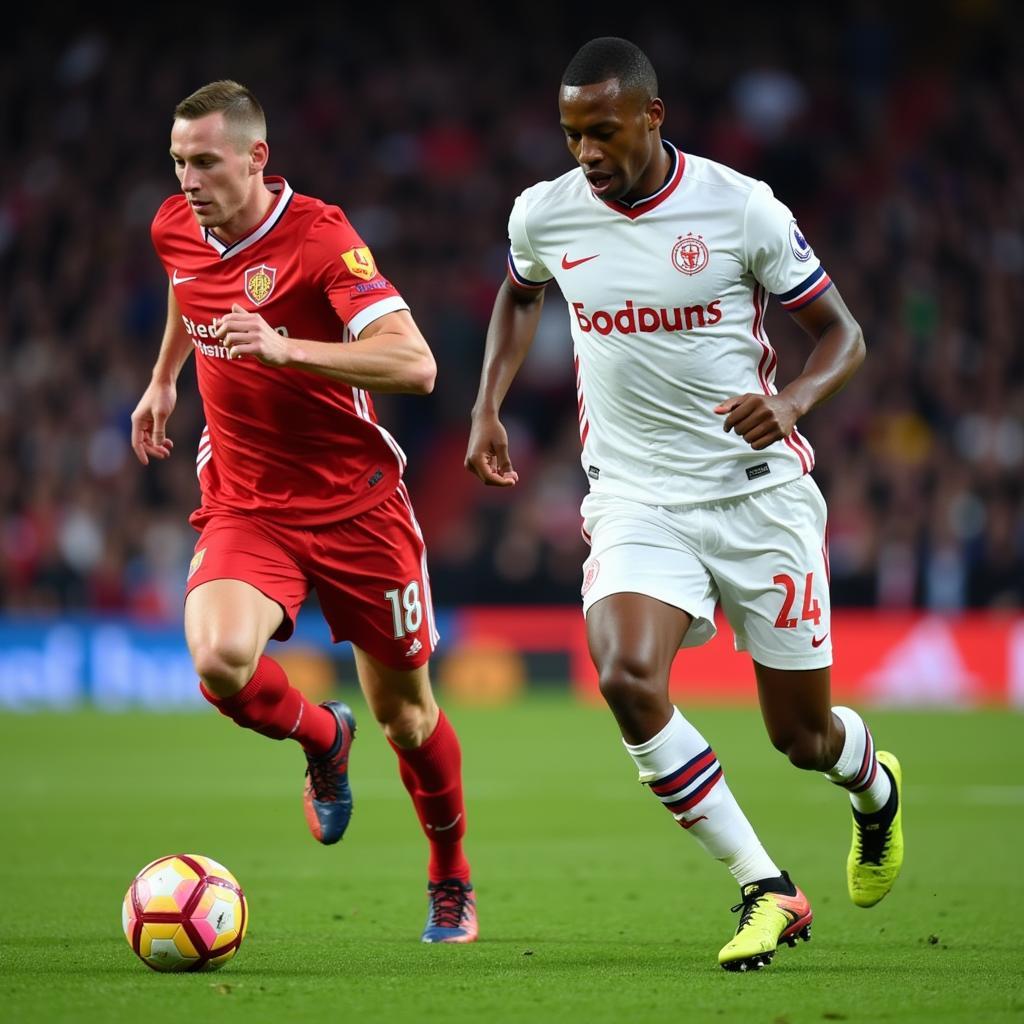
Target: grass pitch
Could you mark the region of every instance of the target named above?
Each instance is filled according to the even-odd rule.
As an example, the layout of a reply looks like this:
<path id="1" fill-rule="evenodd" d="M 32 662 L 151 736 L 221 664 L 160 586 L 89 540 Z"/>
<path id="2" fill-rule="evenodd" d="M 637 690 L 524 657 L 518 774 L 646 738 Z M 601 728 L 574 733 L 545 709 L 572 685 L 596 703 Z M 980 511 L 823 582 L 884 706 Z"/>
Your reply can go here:
<path id="1" fill-rule="evenodd" d="M 361 703 L 354 704 L 361 727 L 351 761 L 356 815 L 344 842 L 322 849 L 307 834 L 300 803 L 303 761 L 298 748 L 247 734 L 216 715 L 0 715 L 0 819 L 3 833 L 0 914 L 0 1017 L 9 1022 L 382 1021 L 588 1024 L 662 1020 L 798 1024 L 823 1021 L 1024 1022 L 1019 861 L 1024 844 L 1024 721 L 1011 713 L 873 713 L 868 717 L 879 746 L 897 751 L 905 771 L 907 861 L 894 893 L 872 910 L 855 909 L 846 897 L 844 867 L 850 828 L 846 796 L 819 777 L 794 770 L 768 745 L 755 710 L 691 712 L 720 757 L 732 788 L 772 854 L 805 889 L 816 911 L 812 942 L 780 950 L 771 968 L 756 974 L 726 974 L 715 957 L 735 926 L 733 883 L 638 785 L 609 713 L 559 698 L 535 698 L 497 710 L 448 708 L 463 742 L 470 833 L 467 842 L 479 898 L 482 941 L 467 947 L 430 947 L 418 942 L 425 914 L 425 847 L 390 751 Z M 157 975 L 134 958 L 120 931 L 120 901 L 135 871 L 160 854 L 200 852 L 224 862 L 238 877 L 250 900 L 251 930 L 236 960 L 213 974 Z"/>

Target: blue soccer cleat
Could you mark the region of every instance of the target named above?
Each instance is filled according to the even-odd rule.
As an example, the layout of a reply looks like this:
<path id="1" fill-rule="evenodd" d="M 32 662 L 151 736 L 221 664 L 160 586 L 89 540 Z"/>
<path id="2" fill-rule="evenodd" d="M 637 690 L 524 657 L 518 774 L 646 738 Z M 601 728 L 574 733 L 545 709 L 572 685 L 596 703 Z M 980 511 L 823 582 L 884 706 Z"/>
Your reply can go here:
<path id="1" fill-rule="evenodd" d="M 304 793 L 304 807 L 306 819 L 313 836 L 322 844 L 329 845 L 338 842 L 344 834 L 351 818 L 353 803 L 348 777 L 348 759 L 356 728 L 354 716 L 347 704 L 335 701 L 328 701 L 320 705 L 333 714 L 338 723 L 338 735 L 329 751 L 320 756 L 306 755 L 308 763 Z"/>
<path id="2" fill-rule="evenodd" d="M 428 916 L 421 940 L 426 943 L 470 943 L 478 938 L 478 926 L 473 886 L 457 879 L 448 879 L 440 882 L 428 884 Z"/>

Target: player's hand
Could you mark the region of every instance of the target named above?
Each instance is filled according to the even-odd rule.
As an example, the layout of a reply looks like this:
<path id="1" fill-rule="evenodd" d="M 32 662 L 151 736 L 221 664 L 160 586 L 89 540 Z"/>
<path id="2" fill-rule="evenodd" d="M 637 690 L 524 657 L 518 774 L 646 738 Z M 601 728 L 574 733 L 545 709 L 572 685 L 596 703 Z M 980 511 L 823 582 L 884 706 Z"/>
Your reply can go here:
<path id="1" fill-rule="evenodd" d="M 149 458 L 166 459 L 173 451 L 173 441 L 164 434 L 167 420 L 176 405 L 176 386 L 172 383 L 160 383 L 152 381 L 131 416 L 131 446 L 142 465 L 149 465 Z"/>
<path id="2" fill-rule="evenodd" d="M 714 408 L 714 413 L 726 416 L 723 425 L 725 432 L 733 430 L 755 450 L 762 450 L 792 433 L 798 417 L 798 410 L 792 402 L 781 395 L 749 394 L 728 398 Z"/>
<path id="3" fill-rule="evenodd" d="M 227 349 L 230 361 L 250 354 L 266 365 L 277 366 L 286 365 L 290 360 L 288 339 L 270 327 L 261 315 L 247 311 L 235 302 L 230 313 L 220 320 L 215 332 Z"/>
<path id="4" fill-rule="evenodd" d="M 489 486 L 510 487 L 518 483 L 518 475 L 513 468 L 509 457 L 507 433 L 496 416 L 474 418 L 464 465 L 468 470 Z"/>

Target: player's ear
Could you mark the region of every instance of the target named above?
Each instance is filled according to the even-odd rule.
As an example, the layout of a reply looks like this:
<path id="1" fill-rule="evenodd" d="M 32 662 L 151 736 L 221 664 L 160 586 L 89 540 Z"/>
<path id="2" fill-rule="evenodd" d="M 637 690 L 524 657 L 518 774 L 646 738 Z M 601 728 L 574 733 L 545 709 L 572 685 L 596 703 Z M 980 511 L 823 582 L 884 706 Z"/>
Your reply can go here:
<path id="1" fill-rule="evenodd" d="M 647 109 L 648 130 L 653 131 L 661 126 L 664 120 L 665 112 L 663 101 L 660 98 L 656 97 L 649 101 Z"/>
<path id="2" fill-rule="evenodd" d="M 250 173 L 253 174 L 261 173 L 267 164 L 269 157 L 269 147 L 265 140 L 256 140 L 251 144 L 249 152 L 250 164 Z"/>

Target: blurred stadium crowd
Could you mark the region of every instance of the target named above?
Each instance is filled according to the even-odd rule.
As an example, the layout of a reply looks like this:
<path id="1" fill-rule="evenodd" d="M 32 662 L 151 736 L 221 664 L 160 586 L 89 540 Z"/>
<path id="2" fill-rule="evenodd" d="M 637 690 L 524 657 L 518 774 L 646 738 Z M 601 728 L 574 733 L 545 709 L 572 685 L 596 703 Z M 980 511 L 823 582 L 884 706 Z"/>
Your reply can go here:
<path id="1" fill-rule="evenodd" d="M 177 618 L 194 535 L 185 520 L 198 498 L 193 455 L 202 425 L 191 365 L 185 368 L 169 433 L 178 445 L 173 459 L 143 471 L 128 449 L 129 416 L 147 381 L 162 333 L 167 282 L 148 242 L 150 217 L 176 185 L 166 147 L 175 102 L 211 78 L 233 77 L 252 87 L 269 114 L 270 172 L 283 174 L 297 190 L 341 204 L 409 302 L 437 357 L 440 377 L 433 397 L 381 397 L 377 411 L 410 454 L 409 482 L 427 538 L 437 603 L 576 601 L 584 554 L 577 509 L 586 484 L 579 463 L 567 318 L 554 288 L 537 342 L 505 409 L 520 486 L 512 493 L 482 488 L 462 467 L 487 318 L 505 264 L 507 211 L 522 187 L 571 168 L 557 123 L 557 81 L 576 47 L 595 34 L 627 34 L 649 52 L 668 108 L 665 138 L 766 180 L 792 209 L 866 332 L 869 358 L 853 384 L 801 426 L 817 448 L 817 478 L 830 503 L 832 579 L 835 603 L 895 608 L 1019 607 L 1024 601 L 1024 135 L 1024 32 L 1012 5 L 982 0 L 930 5 L 928 32 L 920 33 L 916 5 L 795 5 L 783 24 L 759 7 L 702 9 L 698 19 L 591 22 L 553 4 L 541 19 L 489 15 L 470 4 L 426 5 L 400 17 L 353 19 L 350 7 L 282 23 L 202 12 L 201 24 L 187 25 L 180 10 L 169 20 L 101 25 L 83 11 L 13 23 L 0 44 L 0 168 L 0 609 L 96 609 Z M 767 319 L 784 382 L 798 371 L 809 347 L 777 305 Z"/>

